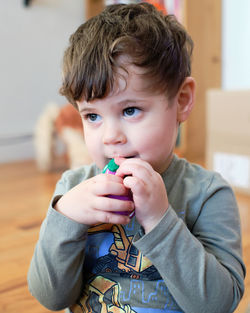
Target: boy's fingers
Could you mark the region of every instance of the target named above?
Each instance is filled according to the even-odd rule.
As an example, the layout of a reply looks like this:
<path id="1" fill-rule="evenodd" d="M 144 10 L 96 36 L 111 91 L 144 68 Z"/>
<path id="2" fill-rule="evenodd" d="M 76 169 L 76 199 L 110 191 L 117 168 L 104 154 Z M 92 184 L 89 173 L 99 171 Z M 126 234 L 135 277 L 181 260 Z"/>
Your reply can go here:
<path id="1" fill-rule="evenodd" d="M 149 190 L 146 185 L 144 181 L 136 177 L 130 176 L 129 176 L 124 179 L 124 185 L 132 191 L 133 197 L 134 202 L 135 200 L 136 205 L 140 205 L 140 201 L 138 202 L 139 199 L 141 199 L 142 194 L 144 199 L 150 196 L 151 189 Z"/>
<path id="2" fill-rule="evenodd" d="M 108 182 L 96 184 L 94 185 L 93 190 L 94 194 L 98 196 L 103 196 L 111 194 L 118 195 L 126 195 L 128 192 L 126 187 L 124 185 L 122 180 L 120 183 L 114 182 Z"/>
<path id="3" fill-rule="evenodd" d="M 120 180 L 120 178 L 115 175 L 105 174 L 106 173 L 102 173 L 98 175 L 93 177 L 92 179 L 95 183 L 108 182 L 112 181 L 115 182 L 119 182 Z"/>
<path id="4" fill-rule="evenodd" d="M 110 212 L 101 211 L 97 211 L 96 214 L 96 219 L 97 219 L 99 223 L 116 224 L 121 224 L 125 225 L 129 223 L 131 219 L 132 218 L 126 215 L 117 214 Z"/>
<path id="5" fill-rule="evenodd" d="M 137 177 L 132 176 L 128 176 L 124 178 L 124 184 L 127 188 L 132 190 L 134 192 L 138 192 L 143 189 L 144 185 L 143 181 L 137 178 Z"/>
<path id="6" fill-rule="evenodd" d="M 125 160 L 128 160 L 126 158 L 120 157 L 115 157 L 114 160 L 116 164 L 120 166 Z"/>
<path id="7" fill-rule="evenodd" d="M 98 211 L 110 212 L 129 211 L 133 211 L 134 209 L 134 205 L 133 201 L 127 200 L 112 199 L 108 197 L 98 197 L 95 201 L 94 205 L 94 209 Z"/>
<path id="8" fill-rule="evenodd" d="M 142 179 L 150 179 L 152 175 L 153 171 L 153 169 L 150 164 L 144 161 L 142 161 L 139 159 L 129 159 L 129 160 L 121 164 L 117 171 L 117 176 L 119 176 L 123 177 L 128 175 L 129 176 L 130 175 L 138 177 Z"/>

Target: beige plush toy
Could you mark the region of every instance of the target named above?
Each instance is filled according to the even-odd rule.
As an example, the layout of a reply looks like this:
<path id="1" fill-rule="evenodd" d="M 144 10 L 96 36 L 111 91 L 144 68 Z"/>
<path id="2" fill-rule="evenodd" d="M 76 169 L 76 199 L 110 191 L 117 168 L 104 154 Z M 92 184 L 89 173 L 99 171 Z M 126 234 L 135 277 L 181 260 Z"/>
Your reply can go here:
<path id="1" fill-rule="evenodd" d="M 61 107 L 53 103 L 49 103 L 43 113 L 38 120 L 35 130 L 34 141 L 37 167 L 42 171 L 49 171 L 58 166 L 57 165 L 58 155 L 62 154 L 62 149 L 65 156 L 65 167 L 71 168 L 75 168 L 85 164 L 91 163 L 91 159 L 87 151 L 83 135 L 83 130 L 80 116 L 76 109 L 71 104 L 67 104 Z"/>

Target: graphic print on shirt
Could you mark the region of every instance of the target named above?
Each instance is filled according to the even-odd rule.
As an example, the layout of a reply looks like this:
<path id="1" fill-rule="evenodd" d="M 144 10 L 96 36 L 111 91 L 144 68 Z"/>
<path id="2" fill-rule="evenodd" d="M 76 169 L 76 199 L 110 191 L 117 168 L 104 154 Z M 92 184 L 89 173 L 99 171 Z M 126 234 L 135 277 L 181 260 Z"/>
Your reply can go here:
<path id="1" fill-rule="evenodd" d="M 82 295 L 78 303 L 71 307 L 71 313 L 93 312 L 104 313 L 142 313 L 140 312 L 151 313 L 155 312 L 164 313 L 180 313 L 181 311 L 168 291 L 166 286 L 158 272 L 152 264 L 132 243 L 133 235 L 134 231 L 126 229 L 121 225 L 105 224 L 100 224 L 90 228 L 88 234 L 88 244 L 85 250 L 85 272 L 91 273 L 86 281 Z"/>
<path id="2" fill-rule="evenodd" d="M 77 313 L 87 312 L 92 313 L 92 312 L 109 313 L 137 313 L 131 309 L 130 305 L 121 305 L 119 297 L 120 291 L 119 284 L 111 280 L 101 276 L 98 276 L 92 280 L 84 289 L 83 296 L 74 308 L 71 309 L 72 312 Z"/>

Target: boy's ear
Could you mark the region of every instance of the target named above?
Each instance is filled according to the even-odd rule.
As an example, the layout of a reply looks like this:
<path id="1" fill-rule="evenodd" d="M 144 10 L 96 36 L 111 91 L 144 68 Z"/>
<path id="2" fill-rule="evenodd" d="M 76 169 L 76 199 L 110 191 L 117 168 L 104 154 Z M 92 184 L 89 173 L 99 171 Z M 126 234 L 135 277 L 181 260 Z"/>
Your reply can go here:
<path id="1" fill-rule="evenodd" d="M 188 117 L 192 110 L 194 104 L 195 90 L 195 80 L 191 77 L 187 77 L 181 86 L 178 92 L 177 97 L 177 106 L 178 104 L 177 113 L 177 119 L 179 123 L 184 122 Z"/>

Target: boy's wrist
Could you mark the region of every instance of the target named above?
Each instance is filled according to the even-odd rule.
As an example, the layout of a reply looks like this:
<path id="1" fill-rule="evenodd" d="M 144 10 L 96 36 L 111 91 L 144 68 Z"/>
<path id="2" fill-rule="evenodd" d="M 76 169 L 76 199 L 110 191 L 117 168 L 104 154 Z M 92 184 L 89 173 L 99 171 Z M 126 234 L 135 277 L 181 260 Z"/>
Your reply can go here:
<path id="1" fill-rule="evenodd" d="M 67 216 L 63 211 L 61 204 L 60 206 L 60 201 L 63 196 L 64 195 L 59 195 L 55 197 L 52 202 L 52 208 L 66 216 Z"/>
<path id="2" fill-rule="evenodd" d="M 168 210 L 169 204 L 167 208 L 163 213 L 164 214 L 158 217 L 160 218 L 156 219 L 155 219 L 151 221 L 146 225 L 143 226 L 143 227 L 145 234 L 148 234 L 150 232 L 159 224 L 166 214 L 166 213 Z"/>
<path id="3" fill-rule="evenodd" d="M 71 217 L 65 212 L 65 211 L 64 207 L 63 207 L 61 199 L 63 198 L 63 195 L 59 196 L 56 196 L 52 203 L 52 208 L 53 208 L 58 212 L 69 218 Z"/>

